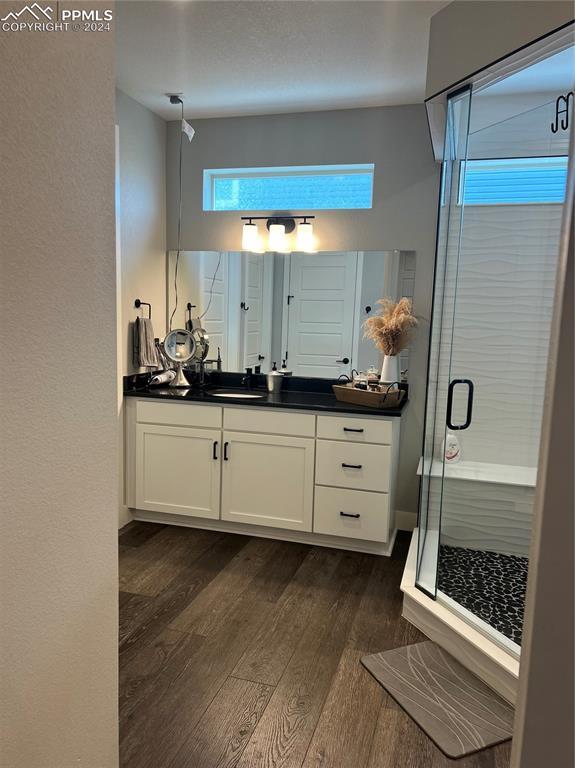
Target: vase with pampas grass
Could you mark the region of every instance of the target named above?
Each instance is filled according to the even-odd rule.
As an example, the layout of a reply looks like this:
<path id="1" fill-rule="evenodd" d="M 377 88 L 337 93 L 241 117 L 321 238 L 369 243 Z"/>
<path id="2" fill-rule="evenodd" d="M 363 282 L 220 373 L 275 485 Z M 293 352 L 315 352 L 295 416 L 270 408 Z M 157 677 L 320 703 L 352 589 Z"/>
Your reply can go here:
<path id="1" fill-rule="evenodd" d="M 399 353 L 405 349 L 411 340 L 413 330 L 417 325 L 417 320 L 412 313 L 411 301 L 407 298 L 401 298 L 398 302 L 385 298 L 378 301 L 382 308 L 378 314 L 368 318 L 363 324 L 364 332 L 364 338 L 369 338 L 384 355 L 380 382 L 390 384 L 400 381 L 400 375 L 398 357 Z"/>

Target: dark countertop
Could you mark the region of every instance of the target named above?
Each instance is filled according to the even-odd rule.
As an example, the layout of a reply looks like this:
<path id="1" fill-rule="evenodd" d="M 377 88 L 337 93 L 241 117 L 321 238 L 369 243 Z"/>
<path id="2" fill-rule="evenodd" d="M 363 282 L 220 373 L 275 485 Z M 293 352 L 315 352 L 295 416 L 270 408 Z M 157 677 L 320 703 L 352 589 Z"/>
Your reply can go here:
<path id="1" fill-rule="evenodd" d="M 270 394 L 265 390 L 254 388 L 252 392 L 263 393 L 265 397 L 249 399 L 221 398 L 211 395 L 210 390 L 204 391 L 195 388 L 183 389 L 140 386 L 131 388 L 125 388 L 124 396 L 177 401 L 216 404 L 221 406 L 232 405 L 239 405 L 251 408 L 277 408 L 303 410 L 324 411 L 346 414 L 362 414 L 377 417 L 400 417 L 407 398 L 399 408 L 379 409 L 358 406 L 338 401 L 332 392 L 314 392 L 294 390 L 284 390 L 278 394 Z M 214 387 L 219 391 L 226 389 L 226 387 Z"/>

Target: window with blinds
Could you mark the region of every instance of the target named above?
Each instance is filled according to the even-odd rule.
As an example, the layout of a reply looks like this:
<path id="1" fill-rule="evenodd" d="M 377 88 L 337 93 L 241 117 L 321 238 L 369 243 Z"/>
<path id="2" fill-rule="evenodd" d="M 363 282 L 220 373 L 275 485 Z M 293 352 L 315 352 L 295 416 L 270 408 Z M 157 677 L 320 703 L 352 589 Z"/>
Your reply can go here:
<path id="1" fill-rule="evenodd" d="M 565 195 L 568 160 L 566 156 L 552 157 L 511 158 L 492 160 L 469 160 L 464 162 L 460 176 L 459 197 L 459 205 L 508 205 L 563 203 Z"/>

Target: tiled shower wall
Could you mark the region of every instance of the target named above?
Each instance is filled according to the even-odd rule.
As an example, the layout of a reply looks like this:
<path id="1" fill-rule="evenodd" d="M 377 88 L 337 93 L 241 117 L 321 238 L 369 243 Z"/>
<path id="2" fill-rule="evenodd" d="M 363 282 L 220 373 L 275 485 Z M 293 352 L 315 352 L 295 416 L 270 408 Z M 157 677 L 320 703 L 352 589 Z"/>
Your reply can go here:
<path id="1" fill-rule="evenodd" d="M 561 221 L 562 205 L 507 206 L 469 206 L 465 208 L 458 269 L 450 267 L 446 276 L 445 313 L 452 314 L 454 297 L 456 302 L 453 335 L 444 331 L 442 339 L 442 369 L 439 385 L 439 401 L 446 402 L 448 381 L 454 378 L 469 378 L 474 382 L 475 391 L 472 426 L 459 435 L 463 460 L 534 467 L 537 463 L 540 427 L 544 400 L 548 349 Z M 462 386 L 454 413 L 456 422 L 464 420 L 466 401 Z M 452 238 L 447 248 L 450 265 L 456 264 L 457 238 Z M 452 221 L 452 229 L 458 228 L 458 222 Z"/>
<path id="2" fill-rule="evenodd" d="M 436 308 L 441 309 L 440 287 L 444 284 L 442 328 L 437 321 L 434 328 L 430 372 L 439 364 L 439 375 L 430 380 L 430 397 L 437 388 L 435 415 L 435 454 L 438 458 L 444 433 L 448 382 L 454 378 L 470 378 L 475 384 L 472 426 L 459 434 L 463 461 L 533 467 L 537 465 L 540 427 L 544 402 L 548 350 L 562 209 L 560 205 L 520 205 L 516 206 L 469 206 L 464 209 L 459 258 L 457 263 L 461 209 L 452 212 L 447 249 L 447 269 L 444 274 L 442 259 L 438 260 Z M 434 478 L 430 479 L 428 528 L 438 530 L 441 521 L 441 543 L 527 556 L 531 534 L 533 487 L 483 482 Z M 464 421 L 466 402 L 464 386 L 453 413 L 455 423 Z"/>

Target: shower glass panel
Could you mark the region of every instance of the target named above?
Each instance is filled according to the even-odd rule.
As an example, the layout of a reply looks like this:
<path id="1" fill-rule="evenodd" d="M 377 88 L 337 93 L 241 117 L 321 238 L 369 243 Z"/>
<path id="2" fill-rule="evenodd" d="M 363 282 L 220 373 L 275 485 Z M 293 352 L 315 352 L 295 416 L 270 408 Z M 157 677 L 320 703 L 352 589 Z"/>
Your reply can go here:
<path id="1" fill-rule="evenodd" d="M 547 364 L 569 144 L 570 126 L 556 128 L 557 99 L 573 90 L 573 48 L 569 48 L 470 95 L 465 139 L 456 132 L 465 125 L 447 120 L 446 153 L 452 146 L 465 147 L 454 158 L 448 155 L 444 165 L 442 209 L 440 215 L 424 449 L 417 584 L 506 648 L 517 649 L 521 642 L 524 603 Z M 456 106 L 448 101 L 448 114 Z"/>
<path id="2" fill-rule="evenodd" d="M 435 598 L 439 549 L 440 515 L 443 480 L 443 466 L 435 460 L 437 442 L 443 441 L 445 430 L 445 415 L 446 399 L 440 395 L 447 389 L 448 361 L 451 351 L 451 336 L 453 324 L 453 297 L 449 301 L 449 285 L 453 285 L 457 261 L 452 255 L 458 252 L 462 218 L 457 203 L 459 191 L 459 179 L 466 158 L 471 94 L 470 89 L 465 89 L 448 101 L 444 143 L 444 154 L 439 211 L 439 220 L 431 331 L 432 336 L 429 362 L 423 454 L 419 469 L 421 476 L 419 533 L 417 559 L 418 586 Z"/>

